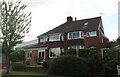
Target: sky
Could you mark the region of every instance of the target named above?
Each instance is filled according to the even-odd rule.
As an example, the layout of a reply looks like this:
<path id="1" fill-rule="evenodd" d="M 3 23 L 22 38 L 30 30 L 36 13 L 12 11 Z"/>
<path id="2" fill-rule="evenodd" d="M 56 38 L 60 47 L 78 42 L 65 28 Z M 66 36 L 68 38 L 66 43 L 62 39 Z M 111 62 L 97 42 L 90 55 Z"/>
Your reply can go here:
<path id="1" fill-rule="evenodd" d="M 24 41 L 29 41 L 37 39 L 37 35 L 38 36 L 60 25 L 67 21 L 67 19 L 65 19 L 69 16 L 72 16 L 74 20 L 75 16 L 77 19 L 78 20 L 90 18 L 101 16 L 102 17 L 102 21 L 104 29 L 104 30 L 106 37 L 108 37 L 110 41 L 112 41 L 118 38 L 118 4 L 119 0 L 22 0 L 22 3 L 27 5 L 26 9 L 25 10 L 26 13 L 32 12 L 31 17 L 32 15 L 32 19 L 30 31 L 26 36 Z M 12 0 L 13 2 L 17 0 Z"/>

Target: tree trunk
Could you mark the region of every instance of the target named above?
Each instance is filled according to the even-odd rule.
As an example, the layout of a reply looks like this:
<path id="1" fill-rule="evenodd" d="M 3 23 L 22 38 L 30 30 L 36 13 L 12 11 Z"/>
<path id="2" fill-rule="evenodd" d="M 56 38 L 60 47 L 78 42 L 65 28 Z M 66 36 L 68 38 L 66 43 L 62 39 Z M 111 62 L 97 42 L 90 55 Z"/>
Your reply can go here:
<path id="1" fill-rule="evenodd" d="M 11 56 L 7 55 L 7 65 L 6 74 L 9 74 L 10 68 L 10 57 Z"/>

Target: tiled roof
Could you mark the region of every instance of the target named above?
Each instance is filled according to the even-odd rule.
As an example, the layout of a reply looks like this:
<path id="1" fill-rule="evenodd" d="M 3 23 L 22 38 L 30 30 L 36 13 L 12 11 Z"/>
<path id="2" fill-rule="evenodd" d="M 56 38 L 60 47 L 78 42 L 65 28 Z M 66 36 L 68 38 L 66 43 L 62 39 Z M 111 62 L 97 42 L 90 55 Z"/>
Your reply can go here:
<path id="1" fill-rule="evenodd" d="M 90 31 L 94 31 L 98 29 L 99 23 L 101 21 L 101 17 L 95 17 L 93 18 L 85 19 L 68 22 L 65 22 L 65 23 L 49 31 L 37 37 L 46 36 L 50 34 L 59 33 L 65 33 L 75 31 L 84 31 L 85 32 Z M 85 23 L 88 23 L 86 27 L 85 24 Z"/>

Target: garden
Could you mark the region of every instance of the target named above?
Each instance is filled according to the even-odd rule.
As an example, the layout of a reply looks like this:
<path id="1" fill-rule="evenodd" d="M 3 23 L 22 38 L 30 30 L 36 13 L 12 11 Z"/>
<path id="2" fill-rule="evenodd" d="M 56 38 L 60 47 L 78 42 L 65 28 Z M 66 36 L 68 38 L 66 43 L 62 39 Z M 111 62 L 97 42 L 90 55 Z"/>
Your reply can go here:
<path id="1" fill-rule="evenodd" d="M 108 49 L 105 51 L 102 59 L 99 59 L 98 56 L 97 48 L 87 48 L 83 49 L 79 49 L 78 54 L 78 56 L 76 56 L 76 49 L 69 49 L 67 54 L 63 53 L 63 55 L 57 58 L 47 61 L 43 62 L 43 64 L 39 65 L 35 65 L 33 66 L 25 64 L 23 58 L 24 60 L 24 51 L 15 51 L 10 54 L 11 56 L 12 63 L 11 72 L 8 74 L 4 74 L 3 72 L 3 77 L 13 75 L 22 75 L 20 76 L 26 75 L 27 77 L 27 75 L 31 77 L 32 76 L 47 77 L 70 76 L 87 76 L 98 77 L 96 76 L 102 77 L 107 75 L 114 77 L 118 76 L 117 75 L 117 69 L 116 67 L 118 63 L 119 65 L 120 59 L 119 60 L 117 56 L 120 55 L 120 54 L 117 49 L 114 48 Z"/>

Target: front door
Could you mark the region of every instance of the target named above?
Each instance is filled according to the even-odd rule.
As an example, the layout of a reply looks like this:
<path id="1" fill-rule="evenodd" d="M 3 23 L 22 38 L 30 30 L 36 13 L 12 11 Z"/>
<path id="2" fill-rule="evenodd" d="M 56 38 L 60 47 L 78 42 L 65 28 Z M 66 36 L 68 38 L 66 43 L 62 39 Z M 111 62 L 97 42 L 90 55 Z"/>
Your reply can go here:
<path id="1" fill-rule="evenodd" d="M 38 51 L 38 62 L 42 63 L 45 59 L 45 51 Z"/>

